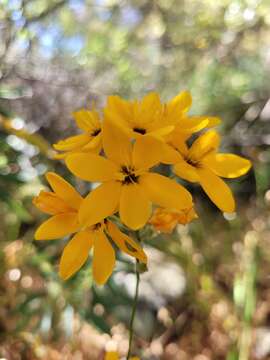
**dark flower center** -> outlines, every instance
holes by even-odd
[[[94,224],[92,228],[93,230],[97,230],[101,227],[101,223],[97,223],[95,224]]]
[[[187,158],[185,159],[188,164],[195,167],[199,167],[199,163],[198,162],[193,160],[189,158]]]
[[[135,175],[134,168],[125,166],[122,166],[121,171],[125,176],[123,181],[121,182],[126,185],[131,184],[137,183],[139,177]]]
[[[135,127],[134,129],[133,127],[133,131],[139,133],[143,135],[146,133],[146,130],[142,128]]]
[[[101,129],[97,129],[93,130],[94,131],[90,134],[95,137],[96,136],[101,132]]]

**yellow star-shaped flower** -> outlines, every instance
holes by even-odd
[[[79,217],[82,224],[90,226],[109,216],[118,211],[119,211],[121,221],[130,228],[135,230],[144,226],[148,220],[151,214],[152,203],[164,207],[179,210],[192,206],[192,198],[189,192],[178,183],[159,174],[150,172],[149,169],[159,163],[163,152],[162,142],[150,136],[140,137],[133,145],[127,135],[118,128],[109,122],[105,121],[103,128],[103,148],[108,158],[88,153],[73,154],[66,158],[66,163],[71,172],[80,178],[87,181],[102,182],[102,184],[92,191],[90,193],[83,202],[79,212]]]
[[[60,275],[63,279],[67,279],[73,275],[83,266],[87,259],[92,248],[93,248],[93,276],[96,283],[102,285],[106,282],[112,273],[115,263],[115,252],[108,237],[114,242],[117,247],[127,254],[134,257],[145,264],[148,261],[146,255],[142,249],[133,239],[122,233],[114,223],[106,219],[101,219],[101,221],[89,227],[84,227],[79,223],[78,212],[83,199],[77,191],[61,177],[55,173],[49,172],[46,177],[54,192],[41,191],[38,196],[33,199],[33,202],[38,209],[52,216],[42,224],[36,231],[35,236],[35,240],[49,240],[63,237],[71,234],[75,234],[65,247],[60,262]]]
[[[190,92],[184,91],[166,103],[162,103],[158,94],[154,92],[147,95],[141,100],[129,101],[125,100],[118,96],[108,96],[107,105],[104,110],[106,119],[112,121],[126,131],[129,136],[136,139],[145,135],[151,135],[160,139],[168,139],[174,130],[190,136],[193,133],[201,130],[206,127],[211,127],[220,123],[219,118],[206,116],[189,116],[187,115],[192,103]]]
[[[53,145],[55,149],[61,153],[56,154],[54,158],[60,159],[64,159],[68,155],[72,153],[81,152],[87,152],[100,153],[102,146],[102,129],[101,122],[99,114],[96,110],[91,111],[83,109],[73,113],[73,115],[78,127],[84,132],[81,134],[66,138]]]
[[[129,101],[125,100],[118,96],[109,96],[104,112],[105,119],[122,128],[131,139],[138,139],[144,136],[152,136],[164,142],[163,150],[160,159],[162,163],[173,164],[180,160],[178,155],[170,145],[176,137],[182,136],[183,141],[190,137],[193,133],[201,130],[206,127],[211,127],[220,123],[219,118],[206,116],[189,116],[187,115],[192,103],[190,92],[184,91],[166,103],[162,103],[158,94],[153,92],[148,94],[141,100]]]
[[[47,220],[36,230],[35,235],[36,240],[49,239],[47,240],[60,238],[78,231],[80,227],[78,217],[78,211],[83,199],[79,193],[67,182],[61,177],[54,173],[50,172],[46,174],[46,178],[54,192],[41,191],[39,195],[33,199],[34,205],[40,210],[52,216]]]
[[[173,145],[178,149],[181,159],[174,167],[174,172],[180,177],[191,182],[198,182],[206,193],[216,206],[224,212],[234,212],[235,208],[235,203],[232,192],[226,183],[220,178],[236,178],[245,174],[251,168],[251,162],[245,158],[232,154],[217,153],[220,141],[220,137],[216,131],[212,130],[202,135],[195,140],[189,149],[181,139],[177,144],[176,140]]]
[[[175,134],[181,135],[186,138],[190,137],[194,133],[206,128],[212,127],[217,125],[221,122],[218,117],[206,116],[191,116],[187,114],[190,109],[192,104],[192,99],[191,94],[187,91],[182,91],[176,96],[165,104],[164,111],[164,122],[174,124],[174,129],[171,133],[166,136],[166,141],[168,141],[172,138],[174,138]]]

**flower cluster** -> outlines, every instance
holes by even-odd
[[[93,277],[97,284],[104,284],[111,274],[115,265],[115,252],[113,243],[124,252],[143,263],[147,263],[147,257],[140,244],[128,235],[150,223],[159,231],[171,232],[178,223],[185,224],[197,217],[193,204],[192,195],[177,181],[177,177],[200,185],[204,191],[216,206],[223,212],[235,212],[235,203],[231,190],[222,178],[236,178],[246,173],[251,167],[250,161],[233,154],[218,153],[220,137],[213,128],[221,122],[218,118],[206,116],[188,116],[192,100],[189,92],[182,92],[167,103],[162,103],[157,93],[150,93],[141,100],[127,101],[117,96],[110,96],[101,116],[96,110],[81,110],[74,113],[75,121],[83,133],[58,142],[54,147],[59,152],[56,157],[64,160],[69,171],[80,179],[99,184],[84,198],[68,183],[56,173],[48,173],[46,177],[52,189],[51,193],[43,190],[34,200],[34,204],[42,211],[52,216],[36,230],[35,236],[37,240],[53,239],[74,234],[64,249],[60,263],[60,274],[63,279],[70,278],[85,262],[93,248]],[[174,179],[159,173],[157,166],[162,163],[172,166]],[[118,213],[120,221],[127,229],[125,233],[120,230],[114,219]],[[190,136],[203,131],[190,146]]]

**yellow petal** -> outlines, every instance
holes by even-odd
[[[91,141],[91,135],[87,134],[79,134],[81,135],[72,136],[60,141],[52,146],[59,151],[71,151],[77,149],[79,149],[85,145],[90,141]]]
[[[198,216],[195,211],[193,207],[188,209],[184,209],[180,211],[173,211],[169,209],[157,208],[155,210],[154,214],[150,220],[149,223],[153,225],[157,231],[160,231],[166,233],[171,233],[178,223],[179,224],[185,225],[198,218]]]
[[[162,106],[159,95],[157,93],[153,92],[148,94],[141,100],[142,101],[137,102],[137,111],[135,111],[135,118],[137,123],[139,124],[143,127],[148,127],[148,124],[153,123],[156,118],[159,114],[161,116]]]
[[[70,212],[72,213],[66,213],[55,215],[50,218],[43,223],[38,228],[35,233],[35,240],[48,240],[60,238],[70,234],[78,231],[79,227],[78,218],[77,213]]]
[[[163,139],[163,137],[169,134],[174,130],[174,126],[173,125],[165,126],[163,124],[163,126],[159,124],[159,128],[157,125],[156,128],[152,130],[152,128],[147,134],[158,138]]]
[[[182,91],[176,96],[167,103],[168,112],[171,114],[171,113],[176,112],[176,114],[178,114],[182,112],[184,112],[184,113],[188,111],[192,104],[192,99],[191,94],[187,91]]]
[[[112,239],[118,247],[120,249],[124,252],[136,258],[140,261],[144,263],[147,263],[147,257],[145,253],[141,247],[133,239],[121,232],[115,224],[109,221],[107,225],[108,232]]]
[[[162,152],[161,157],[161,162],[167,164],[175,164],[181,161],[182,161],[182,157],[178,151],[174,149],[171,145],[167,144],[164,143]]]
[[[79,213],[79,218],[81,223],[86,226],[90,226],[100,222],[105,218],[113,214],[117,209],[119,203],[121,183],[117,182],[112,181],[112,182],[103,183],[98,187],[90,192],[87,197],[83,201]]]
[[[105,153],[109,159],[113,160],[114,162],[123,166],[129,166],[131,163],[132,150],[132,146],[129,138],[125,132],[123,131],[121,127],[116,125],[111,121],[105,119],[103,126],[103,146]]]
[[[168,209],[158,208],[156,208],[153,215],[150,220],[149,223],[158,231],[166,233],[172,233],[178,222],[178,217],[181,212],[177,211],[172,211]]]
[[[205,156],[212,152],[216,151],[219,146],[220,142],[220,138],[219,134],[215,131],[214,130],[210,130],[205,133],[195,140],[191,147],[189,151],[189,156],[191,159],[198,160],[202,159]]]
[[[181,162],[177,163],[174,167],[174,173],[181,178],[191,182],[197,182],[199,181],[199,177],[197,173],[197,169],[193,166],[187,163],[186,161],[182,160]]]
[[[89,153],[78,153],[67,156],[66,160],[66,164],[68,168],[73,174],[82,179],[88,181],[108,181],[116,178],[116,174],[118,170],[117,166],[111,161],[101,156],[95,154]]]
[[[190,208],[192,205],[192,198],[189,192],[182,186],[173,180],[161,175],[154,173],[148,173],[140,177],[140,182],[151,201],[155,204],[165,208],[181,210],[185,208]]]
[[[207,128],[208,126],[208,128],[217,126],[218,125],[222,122],[220,118],[218,117],[207,116],[208,122]]]
[[[227,178],[236,178],[245,174],[250,169],[251,165],[250,161],[242,157],[232,154],[217,154],[206,157],[202,162],[216,174],[216,175]]]
[[[66,158],[68,154],[69,155],[73,152],[66,152],[64,153],[54,153],[53,155],[53,159],[56,160],[62,160]]]
[[[60,198],[73,209],[77,209],[81,206],[82,199],[81,195],[77,192],[73,186],[66,181],[60,176],[55,173],[51,172],[46,173],[46,178],[53,190],[59,198]]]
[[[221,179],[217,176],[211,171],[206,169],[198,169],[198,173],[200,177],[200,183],[203,189],[212,201],[218,208],[224,212],[234,212],[235,208],[235,202],[231,191],[227,184]]]
[[[102,147],[102,133],[99,133],[99,134],[93,137],[92,138],[85,146],[83,146],[82,150],[85,151],[92,151],[92,150],[98,153],[99,153]],[[96,151],[97,147],[100,150]]]
[[[186,144],[186,142],[190,136],[190,134],[185,134],[182,132],[180,132],[176,129],[173,133],[169,135],[167,139],[167,143],[174,147],[173,148],[177,149],[181,156],[187,156],[189,150]]]
[[[134,145],[133,152],[133,164],[135,167],[135,169],[147,169],[152,167],[158,164],[162,158],[162,154],[164,143],[161,141],[151,136],[143,136],[136,140]]]
[[[99,120],[99,116],[97,112],[95,111],[91,111],[83,109],[80,110],[75,112],[74,111],[73,115],[78,127],[82,130],[90,134],[94,131],[98,129],[100,129],[101,125]]]
[[[177,126],[177,129],[180,131],[192,133],[197,132],[207,127],[208,128],[213,127],[219,125],[221,121],[218,117],[202,116],[193,116],[189,117],[186,117],[182,119],[181,120]]]
[[[115,252],[109,241],[105,235],[102,230],[93,232],[94,247],[93,258],[93,275],[95,282],[99,285],[103,285],[108,279],[111,275],[113,271],[115,264]]]
[[[121,190],[120,205],[120,217],[122,222],[131,229],[136,230],[144,226],[148,220],[151,214],[151,204],[148,198],[145,194],[142,188],[137,184],[129,184],[122,186]]]
[[[141,112],[146,114],[150,112],[153,113],[157,112],[156,111],[161,105],[159,94],[155,92],[151,92],[144,96],[140,102],[140,108]]]
[[[188,117],[182,118],[179,122],[176,127],[176,131],[182,132],[186,132],[191,134],[195,132],[197,132],[205,128],[208,124],[208,119],[204,117],[197,117],[193,116],[195,117]]]
[[[71,207],[63,200],[57,195],[55,193],[51,192],[43,191],[44,190],[40,191],[39,195],[33,198],[33,203],[39,210],[43,212],[51,215],[55,215],[61,213],[74,212],[74,208]]]
[[[118,96],[109,96],[107,99],[107,104],[105,109],[104,110],[106,114],[106,117],[117,120],[121,121],[121,119],[124,119],[125,121],[129,119],[132,113],[132,103],[126,100],[125,100]]]
[[[81,231],[74,236],[68,243],[65,247],[62,254],[60,262],[60,270],[59,268],[61,278],[65,280],[72,276],[74,274],[83,266],[87,259],[91,248],[93,244],[91,237],[91,232],[87,231]]]

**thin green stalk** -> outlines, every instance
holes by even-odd
[[[139,263],[137,259],[136,261],[135,267],[136,281],[136,286],[134,299],[131,316],[129,328],[129,345],[127,357],[127,360],[129,360],[131,355],[132,345],[133,338],[134,332],[134,323],[137,307],[138,303],[139,287],[140,278],[139,265],[138,267]]]
[[[250,356],[252,341],[252,321],[256,305],[256,282],[258,261],[257,254],[257,244],[258,240],[257,235],[254,231],[250,231],[245,235],[243,258],[243,270],[242,277],[239,278],[235,284],[234,294],[236,306],[241,310],[242,329],[239,338],[239,353],[238,360],[249,360]]]

